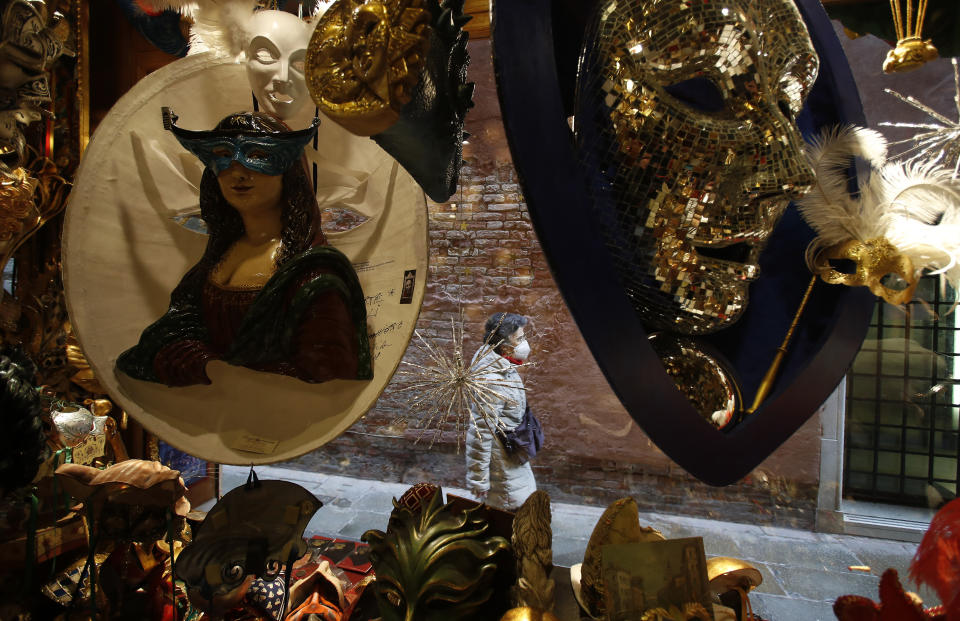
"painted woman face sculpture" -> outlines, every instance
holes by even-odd
[[[619,276],[635,308],[649,327],[687,334],[705,334],[727,327],[737,320],[747,303],[749,283],[759,276],[758,256],[788,202],[806,191],[813,177],[801,154],[802,139],[795,120],[818,72],[818,61],[803,22],[792,0],[610,0],[600,3],[586,34],[577,87],[575,129],[581,158],[590,176],[592,200]]]
[[[246,49],[246,64],[248,80],[262,110],[274,114],[284,120],[291,119],[310,99],[304,77],[304,62],[307,46],[313,31],[309,25],[294,15],[283,11],[266,10],[255,12],[247,25],[249,40]]]
[[[176,126],[176,116],[165,110],[165,122],[182,146],[198,157],[205,167],[200,186],[200,208],[209,233],[204,253],[172,292],[167,312],[142,332],[139,342],[117,357],[117,369],[132,378],[175,386],[212,383],[206,371],[208,362],[219,360],[258,371],[285,374],[313,384],[335,379],[369,379],[373,376],[361,284],[348,257],[327,244],[320,227],[320,213],[301,153],[317,132],[318,118],[306,129],[293,131],[273,115],[261,112],[228,114],[213,130],[193,131]]]

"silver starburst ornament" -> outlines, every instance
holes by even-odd
[[[432,344],[416,330],[413,342],[429,361],[421,364],[404,360],[402,364],[412,368],[398,370],[397,375],[409,382],[396,391],[410,393],[407,403],[407,418],[420,420],[418,441],[426,435],[432,435],[430,446],[452,425],[456,433],[458,453],[468,425],[476,425],[479,433],[503,427],[498,412],[503,403],[513,404],[499,389],[514,386],[504,380],[497,379],[500,375],[488,373],[494,364],[484,355],[501,344],[486,341],[470,363],[466,362],[463,350],[464,322],[462,311],[458,320],[451,319],[451,335],[454,346],[452,357],[437,344]]]
[[[958,117],[954,122],[911,96],[906,96],[890,89],[883,89],[888,93],[932,118],[934,122],[922,123],[880,122],[880,126],[916,129],[920,131],[910,138],[889,143],[890,147],[913,144],[896,155],[897,158],[910,163],[923,162],[951,169],[955,178],[960,170],[960,74],[956,57],[952,59],[955,89],[954,100]]]

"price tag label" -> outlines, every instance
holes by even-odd
[[[232,449],[259,454],[272,454],[277,448],[279,441],[271,440],[248,433],[243,433],[238,439],[230,445]]]

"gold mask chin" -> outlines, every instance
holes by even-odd
[[[880,237],[861,242],[853,239],[831,246],[820,253],[816,259],[815,272],[826,282],[832,284],[843,284],[849,286],[866,286],[876,295],[893,305],[907,304],[911,299],[919,281],[918,276],[909,257],[901,254],[887,239]],[[884,277],[891,274],[895,275],[908,284],[905,289],[894,289],[883,284]],[[830,261],[852,261],[856,265],[852,272],[842,272],[837,270]]]

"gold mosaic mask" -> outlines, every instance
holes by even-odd
[[[820,253],[815,264],[815,270],[822,280],[831,284],[842,284],[850,286],[867,286],[871,292],[893,305],[907,304],[911,299],[919,281],[918,274],[908,256],[902,254],[885,238],[880,237],[863,242],[853,239],[834,245]],[[895,288],[884,283],[884,278],[889,275],[896,276],[905,287]],[[843,270],[838,265],[844,261],[852,263],[853,269]]]
[[[795,120],[817,76],[818,60],[799,12],[790,0],[728,0],[707,3],[700,0],[608,0],[599,4],[594,19],[587,28],[578,79],[574,127],[580,156],[589,176],[593,206],[620,279],[646,325],[687,334],[708,334],[733,324],[747,305],[749,284],[759,276],[758,256],[788,202],[807,191],[813,176],[801,153],[802,139]]]

